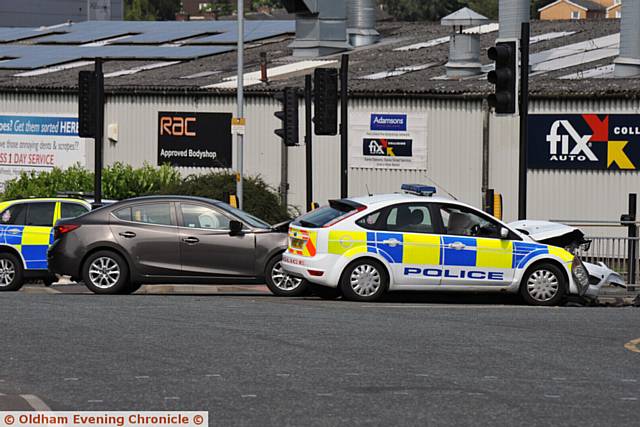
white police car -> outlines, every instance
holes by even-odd
[[[341,294],[347,299],[369,301],[378,300],[386,291],[405,290],[493,291],[519,292],[527,303],[534,305],[556,305],[567,295],[584,295],[589,285],[588,275],[580,259],[563,248],[539,243],[480,210],[454,200],[432,196],[436,188],[417,185],[402,185],[405,194],[391,194],[336,200],[293,221],[289,230],[289,248],[283,259],[283,268],[292,275],[304,278],[321,290],[320,296],[335,297]]]

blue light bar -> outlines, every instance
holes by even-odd
[[[402,190],[407,193],[423,196],[430,196],[436,193],[436,188],[432,186],[423,185],[417,184],[402,184],[401,189]]]

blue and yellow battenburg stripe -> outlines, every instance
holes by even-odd
[[[54,240],[54,232],[52,227],[29,226],[7,225],[2,225],[0,228],[0,244],[8,245],[14,248],[20,253],[24,259],[27,269],[47,269],[47,250]]]
[[[376,253],[392,264],[460,266],[511,269],[524,268],[532,258],[547,254],[554,255],[564,261],[572,261],[573,255],[563,249],[535,243],[483,238],[456,236],[445,236],[410,233],[329,231],[328,253],[349,257],[362,253]],[[449,247],[449,245],[457,242],[464,244],[466,248],[459,250]]]

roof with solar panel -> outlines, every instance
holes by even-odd
[[[76,90],[78,71],[93,68],[92,61],[96,56],[105,59],[106,90],[113,92],[133,90],[155,92],[235,92],[237,27],[235,21],[160,22],[92,21],[38,28],[0,28],[0,90]],[[380,22],[376,25],[381,37],[376,44],[350,49],[350,90],[354,93],[369,94],[446,95],[484,96],[494,88],[485,80],[491,62],[486,56],[486,49],[495,44],[499,24],[466,11],[464,34],[477,34],[480,44],[480,70],[477,74],[452,78],[446,71],[453,28],[439,23]],[[531,78],[530,89],[532,96],[566,96],[640,94],[640,79],[613,79],[613,62],[620,52],[620,21],[615,19],[564,21],[531,21]],[[269,93],[286,86],[303,86],[303,76],[318,67],[338,67],[341,52],[315,58],[294,57],[295,20],[246,21],[245,85],[249,93]],[[262,80],[259,64],[266,54],[268,83]]]

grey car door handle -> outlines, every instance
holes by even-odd
[[[467,246],[460,242],[455,242],[448,245],[449,247],[455,250],[461,250],[465,248]]]
[[[199,239],[195,237],[187,237],[182,239],[183,241],[184,242],[188,244],[195,244],[199,242]]]
[[[120,232],[119,235],[125,238],[131,238],[136,237],[136,235],[135,233],[130,231],[125,231],[127,232]]]

